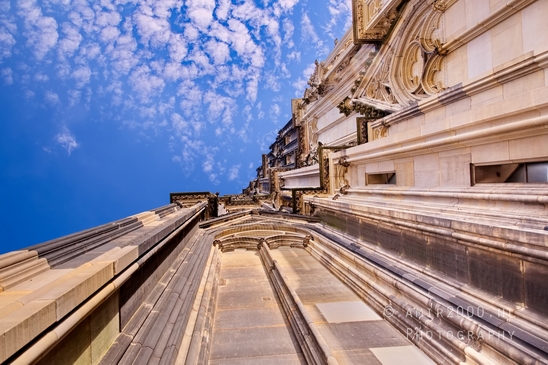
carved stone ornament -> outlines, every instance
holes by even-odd
[[[346,167],[349,167],[350,166],[350,162],[348,162],[346,156],[344,156],[340,158],[338,162],[338,165]]]
[[[373,42],[382,42],[388,33],[390,28],[397,17],[397,9],[403,0],[352,0],[353,26],[354,43],[357,44]]]
[[[395,111],[431,95],[437,94],[446,88],[447,82],[446,61],[445,56],[440,50],[444,41],[443,14],[441,10],[452,4],[455,0],[435,0],[421,1],[411,0],[405,4],[405,8],[413,7],[413,12],[403,12],[394,28],[394,32],[390,37],[389,47],[382,47],[372,64],[373,70],[370,66],[364,67],[364,75],[359,86],[354,88],[351,99],[356,100],[373,100],[387,106],[384,110]],[[356,6],[362,2],[363,6],[378,5],[372,10],[379,11],[391,1],[352,0]],[[365,115],[369,111],[365,110],[360,114]]]
[[[350,186],[347,184],[343,186],[339,189],[340,194],[346,195],[347,193],[348,195],[348,189],[350,189]]]
[[[402,56],[395,59],[391,66],[391,83],[397,85],[402,94],[398,96],[407,104],[438,93],[447,88],[446,75],[446,56],[439,51],[443,42],[444,35],[443,24],[443,13],[440,11],[448,1],[430,1],[429,4],[422,3],[414,14],[412,19],[399,32],[402,36],[396,48],[396,53]]]
[[[356,112],[371,119],[376,119],[381,118],[389,114],[387,111],[377,108],[376,105],[371,105],[374,103],[365,103],[364,101],[351,99],[350,97],[345,97],[337,106],[340,112],[346,116],[349,116],[352,112]]]
[[[388,127],[384,125],[380,125],[380,126],[373,128],[372,133],[373,133],[372,140],[376,140],[388,136]]]

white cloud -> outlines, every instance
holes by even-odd
[[[156,75],[152,75],[150,68],[146,65],[138,67],[130,76],[129,81],[133,89],[133,90],[137,92],[143,102],[150,102],[150,98],[155,94],[160,93],[163,89],[165,85],[164,80]]]
[[[325,29],[329,36],[335,39],[335,35],[333,33],[333,28],[342,17],[345,21],[344,28],[347,28],[351,25],[352,15],[351,11],[352,7],[351,0],[329,0],[329,4],[328,9],[331,17],[329,22],[326,26]]]
[[[269,73],[265,75],[265,79],[266,87],[276,92],[280,91],[281,87],[279,80],[274,73]]]
[[[20,9],[18,13],[24,20],[25,32],[24,34],[27,38],[27,45],[34,50],[35,57],[40,60],[44,58],[47,53],[56,45],[58,40],[57,23],[54,18],[43,16],[41,9],[37,4],[35,0],[19,0],[17,3]]]
[[[215,7],[215,0],[187,0],[188,12],[188,16],[197,27],[204,30],[212,23],[213,19],[213,11]]]
[[[257,70],[256,72],[251,74],[247,83],[246,91],[247,93],[247,99],[252,102],[255,102],[257,98],[258,93],[259,81],[259,71]]]
[[[135,23],[140,34],[143,38],[143,42],[149,43],[156,48],[164,47],[169,42],[171,34],[170,25],[167,19],[164,19],[148,15],[141,13],[135,14]]]
[[[114,42],[119,36],[121,32],[118,28],[119,27],[112,26],[108,26],[104,28],[103,28],[100,34],[100,38],[102,42],[107,43]]]
[[[62,23],[62,30],[64,37],[60,39],[57,50],[61,58],[71,57],[74,53],[79,47],[83,39],[77,28],[76,28],[69,23]]]
[[[270,108],[270,114],[276,118],[280,115],[281,109],[280,111],[280,106],[277,104],[272,104]]]
[[[0,62],[4,58],[9,58],[12,54],[12,49],[16,42],[15,38],[13,36],[17,33],[17,28],[15,20],[13,16],[9,15],[10,9],[10,1],[5,1],[0,1]]]
[[[285,33],[284,36],[283,40],[286,45],[289,49],[294,47],[293,36],[295,28],[293,22],[288,18],[287,18],[283,20],[282,26]]]
[[[60,100],[58,95],[52,91],[47,91],[45,94],[44,100],[50,105],[53,106],[60,104]]]
[[[69,90],[67,93],[69,97],[69,105],[72,106],[73,106],[79,102],[81,98],[81,91],[79,90]]]
[[[183,133],[188,134],[189,132],[188,127],[189,127],[188,123],[184,120],[182,116],[177,113],[173,113],[171,116],[172,126],[176,133]]]
[[[230,0],[219,0],[217,8],[215,12],[216,17],[221,20],[225,20],[227,19],[231,3]]]
[[[170,57],[172,61],[180,63],[186,56],[188,52],[187,44],[184,39],[180,34],[176,34],[172,33],[170,37],[169,44],[169,49]]]
[[[213,156],[209,155],[206,159],[202,164],[202,166],[203,172],[208,173],[212,172],[214,167],[214,161]]]
[[[70,132],[66,127],[63,127],[60,133],[55,136],[55,141],[61,145],[68,153],[69,157],[72,152],[72,151],[80,146],[80,143],[76,141],[76,139]]]
[[[211,56],[215,65],[220,65],[226,63],[230,58],[230,52],[229,48],[227,44],[222,42],[218,42],[214,40],[209,40],[205,45],[206,52]]]
[[[76,87],[80,89],[90,82],[91,75],[91,71],[89,67],[87,66],[83,66],[73,71],[72,76],[72,77],[76,82]]]
[[[312,63],[307,66],[303,72],[301,77],[294,82],[293,81],[292,85],[295,89],[296,90],[295,95],[299,97],[302,96],[305,90],[308,85],[308,81],[313,73],[315,69],[315,63]]]
[[[5,68],[0,71],[0,75],[3,77],[4,81],[5,84],[9,85],[13,84],[13,72],[11,68]]]
[[[237,164],[239,165],[235,165],[230,168],[228,174],[228,180],[231,181],[232,181],[238,178],[239,176],[239,170],[241,166],[241,164]]]
[[[294,51],[287,55],[287,59],[290,60],[294,60],[298,62],[300,62],[301,58],[301,52],[295,51]]]
[[[329,50],[324,44],[324,43],[317,34],[315,29],[307,13],[303,13],[301,20],[301,24],[302,38],[315,46],[316,50],[322,55],[327,54]]]

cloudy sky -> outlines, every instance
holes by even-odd
[[[167,204],[170,191],[218,191],[222,194],[239,193],[255,175],[261,159],[278,131],[290,118],[290,98],[302,96],[315,59],[324,60],[333,47],[335,38],[341,38],[350,24],[350,0],[100,0],[0,0],[0,252],[17,249]]]

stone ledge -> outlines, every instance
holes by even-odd
[[[372,304],[378,312],[384,313],[386,318],[403,332],[410,328],[414,329],[421,328],[421,333],[454,330],[459,330],[472,333],[476,336],[483,336],[483,345],[495,350],[507,358],[521,363],[540,359],[537,350],[544,351],[548,344],[548,332],[531,323],[518,319],[499,318],[488,311],[497,309],[490,298],[486,301],[468,296],[462,297],[458,292],[433,278],[423,280],[414,275],[413,271],[391,261],[391,257],[385,254],[383,259],[375,259],[378,254],[367,253],[357,246],[350,240],[317,228],[318,233],[333,241],[331,243],[317,238],[307,249],[341,279],[349,284],[362,297]],[[420,348],[425,342],[439,349],[449,346],[462,356],[471,356],[477,360],[484,357],[481,347],[455,339],[448,341],[444,337],[445,345],[435,344],[437,337],[421,337],[412,339]],[[501,329],[506,331],[506,340],[502,341],[490,335]],[[508,341],[509,330],[513,330],[512,336],[520,340],[517,342]],[[463,313],[451,312],[452,308],[463,307]],[[388,317],[385,310],[389,305],[394,311]],[[437,318],[447,326],[440,328],[440,323],[434,322],[432,318]],[[478,308],[487,309],[478,316]],[[485,320],[489,313],[491,320]],[[440,353],[438,358],[445,358]],[[531,335],[532,330],[536,336]]]

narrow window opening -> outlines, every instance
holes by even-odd
[[[490,183],[548,183],[548,162],[526,162],[524,163],[516,163],[478,166],[472,165],[472,170],[473,184]]]
[[[395,172],[387,172],[389,173],[370,174],[366,174],[366,181],[367,185],[380,184],[391,184],[395,185],[396,183],[396,176]]]

